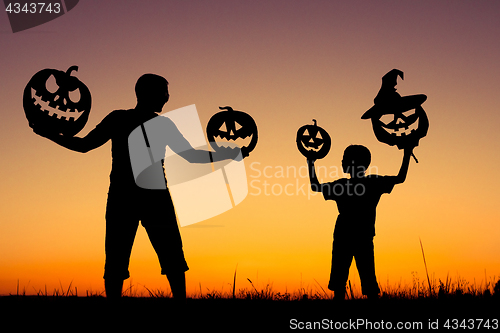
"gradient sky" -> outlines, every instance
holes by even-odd
[[[80,66],[76,75],[92,90],[93,106],[86,128],[78,135],[85,135],[112,110],[135,107],[134,84],[140,75],[152,71],[169,79],[171,98],[163,111],[196,104],[203,128],[219,106],[228,105],[251,114],[259,126],[259,144],[245,161],[250,187],[248,197],[237,207],[215,218],[181,229],[188,265],[188,292],[229,289],[237,266],[236,288],[250,288],[248,277],[258,288],[270,283],[275,291],[327,288],[330,265],[332,234],[337,212],[336,204],[308,191],[304,159],[295,146],[296,129],[314,119],[332,136],[332,151],[316,165],[329,171],[319,178],[329,182],[337,177],[343,150],[350,144],[364,144],[372,151],[372,163],[383,176],[397,174],[403,152],[375,140],[369,121],[359,118],[372,105],[383,75],[394,67],[403,71],[406,79],[396,86],[401,95],[424,93],[429,97],[423,105],[431,122],[429,132],[414,151],[420,163],[411,162],[407,181],[382,197],[377,212],[375,247],[377,277],[382,287],[401,282],[411,284],[415,273],[421,281],[426,280],[419,239],[423,242],[429,272],[437,279],[460,278],[480,284],[500,277],[500,182],[497,169],[500,164],[500,19],[500,1],[176,1],[84,0],[64,16],[32,29],[12,34],[6,13],[0,14],[0,147],[2,180],[0,184],[0,294],[16,293],[17,282],[29,292],[72,285],[80,290],[101,290],[104,259],[104,216],[110,166],[110,144],[86,154],[72,152],[34,134],[29,127],[22,108],[22,91],[33,74],[44,68],[66,69],[73,65]],[[140,228],[134,245],[130,268],[133,285],[156,289],[168,287],[144,229]],[[289,183],[294,195],[278,194]],[[359,286],[355,269],[350,277]]]

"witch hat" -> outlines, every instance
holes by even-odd
[[[404,79],[404,74],[401,70],[393,69],[382,77],[382,85],[377,95],[374,100],[375,105],[368,110],[362,115],[361,119],[379,118],[384,114],[391,113],[404,112],[415,108],[421,105],[427,99],[427,95],[420,94],[401,97],[399,93],[396,92],[397,78],[398,76]]]

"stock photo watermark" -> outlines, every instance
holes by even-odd
[[[297,166],[293,165],[285,166],[280,166],[264,165],[260,162],[252,162],[249,166],[249,195],[254,196],[306,196],[308,199],[321,193],[319,193],[311,190],[311,184],[309,178],[309,171],[307,165]],[[331,181],[345,177],[342,167],[334,166],[319,166],[314,170],[320,182],[327,181]],[[365,186],[360,183],[356,184],[348,183],[345,186],[337,184],[327,189],[337,195],[362,196],[365,192]],[[377,166],[371,166],[366,170],[366,174],[377,174],[378,170]]]
[[[221,214],[233,208],[244,200],[248,193],[248,185],[244,162],[240,152],[234,158],[213,162],[195,105],[194,104],[165,113],[146,122],[131,132],[128,139],[128,145],[131,164],[136,184],[142,188],[152,190],[166,190],[168,181],[168,187],[175,205],[176,213],[181,227],[197,223]],[[189,156],[196,157],[197,163],[191,163]],[[167,147],[176,147],[176,152]]]
[[[10,24],[13,33],[26,30],[43,24],[53,20],[65,14],[74,8],[78,4],[79,0],[72,0],[50,1],[41,2],[35,1],[12,1],[4,0],[5,10],[9,19]]]

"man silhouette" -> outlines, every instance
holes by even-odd
[[[308,160],[310,182],[312,190],[323,194],[325,200],[333,200],[337,203],[339,214],[335,223],[330,279],[328,288],[334,292],[334,298],[338,300],[344,300],[350,265],[354,257],[361,281],[362,294],[370,298],[378,298],[380,291],[376,278],[375,272],[373,239],[375,231],[376,208],[382,194],[391,192],[395,185],[405,182],[413,147],[405,148],[402,164],[397,176],[364,175],[371,161],[370,151],[366,147],[359,145],[351,145],[345,149],[342,162],[343,171],[350,174],[350,178],[342,178],[332,182],[320,184],[315,173],[314,160]]]
[[[112,165],[106,211],[106,227],[105,250],[106,256],[104,278],[107,298],[117,298],[122,296],[123,281],[130,276],[128,269],[131,250],[139,222],[143,225],[158,256],[162,274],[167,276],[174,298],[183,301],[186,297],[185,271],[189,269],[184,256],[181,238],[171,197],[167,186],[166,190],[154,190],[144,189],[136,185],[131,164],[128,147],[128,137],[133,130],[147,121],[158,116],[169,97],[167,79],[154,74],[143,74],[134,85],[138,103],[134,109],[112,111],[91,131],[84,137],[71,137],[44,133],[42,129],[34,128],[35,133],[45,137],[62,146],[71,150],[84,153],[99,147],[111,139],[112,147]],[[167,118],[161,117],[170,138],[167,144],[172,150],[190,162],[197,163],[207,163],[207,151],[193,149],[174,124]],[[229,149],[225,152],[211,153],[214,161],[236,157],[237,150]]]

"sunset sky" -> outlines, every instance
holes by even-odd
[[[86,154],[69,151],[33,133],[23,112],[22,93],[31,76],[45,67],[66,71],[72,65],[80,67],[74,74],[90,88],[93,101],[89,121],[78,137],[90,132],[111,110],[135,107],[134,83],[143,73],[156,73],[168,79],[171,98],[164,108],[165,112],[195,103],[203,129],[218,107],[228,105],[253,115],[259,130],[259,142],[245,162],[250,192],[244,201],[226,213],[194,225],[180,228],[189,269],[186,276],[188,293],[211,290],[229,291],[237,267],[236,288],[251,288],[247,278],[259,289],[270,283],[275,291],[320,290],[328,285],[333,230],[338,211],[335,203],[309,191],[305,159],[296,148],[295,138],[298,127],[316,120],[333,138],[329,155],[316,163],[323,182],[345,176],[340,171],[343,150],[350,144],[364,144],[372,152],[372,164],[380,175],[397,175],[403,155],[401,150],[376,141],[369,121],[360,118],[372,105],[381,84],[381,77],[395,67],[406,74],[397,87],[400,95],[427,94],[424,105],[430,124],[429,132],[414,152],[420,163],[411,162],[406,182],[382,197],[377,212],[375,245],[376,271],[381,288],[401,282],[411,285],[414,277],[426,280],[419,240],[423,243],[429,274],[436,279],[461,278],[478,285],[500,278],[500,178],[497,173],[500,162],[500,1],[234,1],[86,0],[64,15],[46,24],[13,34],[6,13],[0,13],[0,147],[2,180],[0,184],[0,295],[16,292],[17,283],[29,293],[71,285],[81,290],[103,291],[105,208],[111,163],[110,143]],[[145,230],[140,226],[132,253],[130,268],[132,282],[139,290],[168,288]],[[353,263],[350,278],[359,287],[358,273]]]

